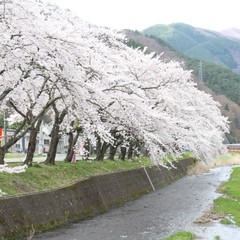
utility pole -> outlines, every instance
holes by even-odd
[[[200,61],[199,64],[199,70],[198,79],[201,81],[203,81],[203,72],[202,61]]]

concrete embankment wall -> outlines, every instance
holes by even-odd
[[[103,175],[98,175],[82,181],[77,182],[69,186],[49,191],[42,192],[34,194],[21,195],[16,197],[0,198],[0,236],[4,236],[7,239],[17,239],[24,236],[28,236],[33,230],[37,232],[56,227],[68,222],[72,222],[96,215],[130,200],[136,199],[138,197],[151,191],[153,188],[147,175],[149,175],[154,188],[160,188],[186,175],[189,165],[194,164],[194,159],[185,159],[178,162],[174,163],[175,168],[168,169],[163,167],[150,167],[146,169],[142,168]]]

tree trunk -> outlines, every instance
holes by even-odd
[[[118,148],[122,143],[122,139],[123,140],[121,136],[122,135],[119,135],[117,130],[116,129],[112,129],[111,133],[113,138],[114,138],[114,142],[113,145],[110,145],[109,155],[108,159],[114,161],[115,156]]]
[[[109,156],[109,158],[107,159],[114,161],[115,156],[118,148],[121,144],[121,142],[119,141],[115,141],[114,146],[112,145],[110,145]]]
[[[109,146],[110,145],[106,142],[102,142],[104,143],[102,145],[100,141],[100,145],[98,146],[96,159],[94,160],[99,161],[103,161],[104,159],[105,154]]]
[[[24,136],[25,136],[27,132],[31,129],[38,120],[43,117],[49,108],[53,103],[54,105],[56,101],[62,97],[58,97],[51,99],[48,102],[43,108],[38,115],[34,117],[32,114],[32,112],[30,112],[26,115],[30,115],[32,119],[30,120],[23,114],[21,112],[11,101],[10,104],[12,108],[22,116],[24,116],[24,119],[21,125],[15,132],[13,136],[13,137],[10,138],[7,143],[4,144],[4,146],[0,147],[0,164],[4,164],[4,157],[9,148],[11,147]],[[0,100],[4,98],[8,93],[7,90],[6,92],[2,92],[4,93],[0,95]],[[26,123],[28,123],[27,127],[26,124]]]
[[[30,134],[30,136],[27,150],[26,159],[25,158],[24,164],[27,164],[28,166],[32,166],[32,165],[34,154],[36,147],[36,140],[38,132],[39,131],[35,128],[32,128]]]
[[[73,154],[73,145],[74,147],[73,140],[74,136],[73,138],[73,132],[69,132],[68,141],[68,147],[66,157],[64,161],[67,162],[71,162],[71,161]]]
[[[15,132],[16,135],[15,135],[9,139],[8,140],[7,142],[4,142],[4,145],[0,147],[0,165],[3,165],[4,163],[4,159],[5,155],[10,147],[12,146],[27,133],[27,131],[29,128],[26,129],[21,132],[21,131],[25,125],[26,121],[27,120],[24,120],[21,125]],[[16,134],[21,133],[18,135]]]
[[[126,149],[127,151],[126,147],[121,147],[120,151],[121,150],[120,158],[121,160],[125,160],[126,154]]]
[[[117,147],[116,146],[112,146],[111,144],[109,151],[109,160],[110,160],[114,161],[115,153],[116,155]]]
[[[97,136],[96,149],[96,156],[95,160],[97,160],[97,157],[100,156],[101,148],[101,140],[99,136]]]
[[[32,166],[33,159],[36,147],[37,137],[37,135],[38,133],[43,120],[42,116],[37,122],[37,123],[36,127],[32,127],[30,130],[30,136],[27,151],[26,158],[24,162],[24,164],[27,164],[28,166]]]
[[[26,129],[21,132],[21,131],[24,127],[26,122],[26,120],[24,120],[21,125],[15,132],[14,136],[10,138],[7,142],[5,142],[3,146],[0,147],[0,165],[3,165],[4,163],[4,159],[5,155],[10,147],[12,146],[20,139],[26,134],[29,128]],[[21,133],[18,135],[16,134]]]
[[[3,147],[5,146],[1,147],[0,148],[0,165],[4,165],[4,159],[6,152],[6,148]]]
[[[59,142],[60,137],[59,134],[60,126],[64,119],[67,113],[67,110],[65,109],[60,113],[57,108],[55,103],[52,104],[52,105],[55,115],[55,117],[53,127],[51,133],[51,139],[49,149],[47,156],[47,158],[45,161],[46,164],[49,164],[54,165],[57,151],[57,147]]]
[[[127,158],[130,159],[134,158],[133,157],[133,145],[130,143],[127,154]]]
[[[55,159],[57,151],[57,147],[59,142],[59,128],[58,124],[54,124],[53,127],[52,131],[51,132],[51,139],[48,153],[47,154],[47,159],[45,161],[46,164],[49,164],[54,165],[55,163]]]
[[[72,132],[69,134],[68,144],[69,142],[68,148],[67,155],[64,161],[67,162],[71,162],[73,157],[74,152],[74,148],[76,144],[80,134],[81,130],[77,130],[77,132],[75,136],[74,135]]]

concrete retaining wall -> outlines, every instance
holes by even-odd
[[[168,169],[163,167],[142,168],[126,171],[103,175],[98,175],[82,181],[77,182],[70,186],[50,191],[42,192],[35,194],[24,195],[16,197],[0,198],[0,236],[4,236],[8,239],[17,239],[24,236],[28,236],[33,229],[37,232],[52,228],[68,222],[72,222],[86,218],[104,212],[113,207],[152,191],[152,187],[146,173],[146,170],[155,188],[162,187],[186,175],[189,165],[194,163],[194,159],[185,159],[174,164],[175,168]]]

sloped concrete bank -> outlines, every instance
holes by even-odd
[[[16,239],[30,235],[32,231],[38,232],[58,226],[68,222],[72,222],[87,218],[106,211],[111,208],[119,205],[125,202],[136,198],[153,190],[153,188],[159,188],[169,184],[186,175],[189,166],[194,163],[194,159],[188,158],[175,163],[173,168],[169,169],[161,167],[142,168],[120,172],[110,174],[94,176],[85,180],[77,182],[69,186],[49,191],[42,192],[34,194],[23,195],[15,197],[0,198],[0,235],[8,239]]]

